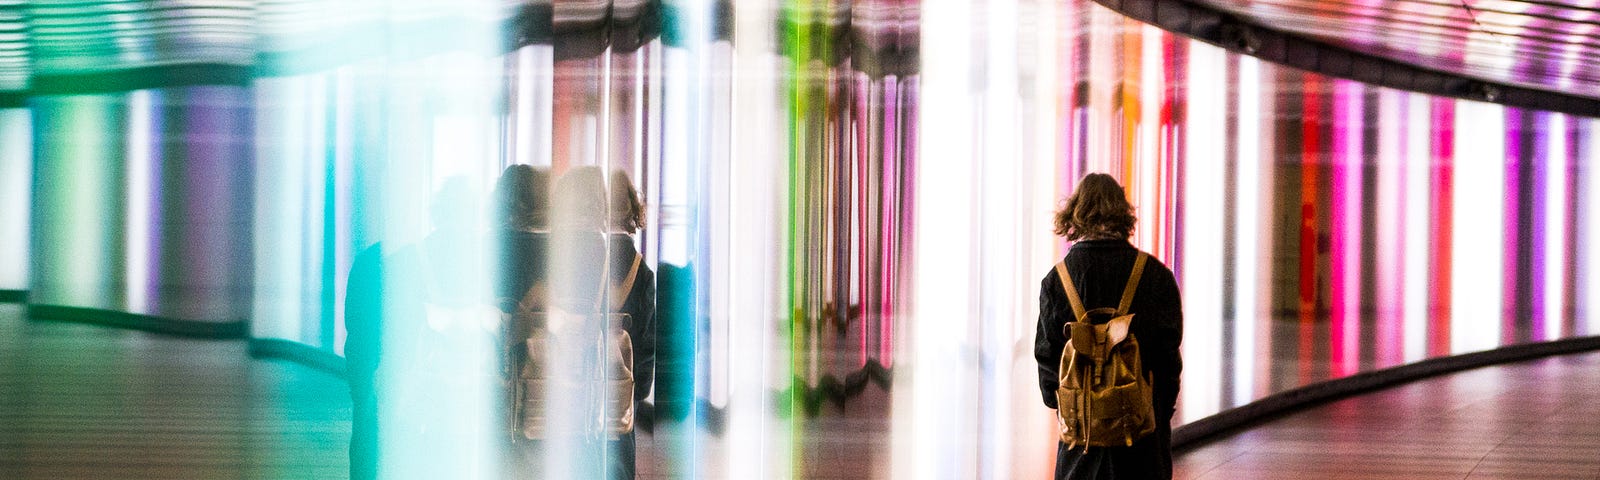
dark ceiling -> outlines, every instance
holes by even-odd
[[[1537,1],[1481,0],[1193,0],[1197,3],[1232,14],[1249,23],[1306,37],[1361,53],[1482,80],[1600,98],[1600,6],[1600,0],[1547,0]]]
[[[1600,0],[1094,0],[1101,4],[1161,27],[1290,66],[1397,88],[1504,103],[1509,105],[1600,116]],[[347,0],[0,0],[0,97],[74,90],[87,85],[122,88],[112,80],[149,70],[149,84],[178,80],[240,82],[256,75],[314,69],[362,55],[361,26],[375,23],[359,6],[373,3]],[[459,19],[404,27],[411,34],[394,37],[425,45],[457,31],[529,24],[537,27],[513,28],[516,42],[546,42],[589,17],[583,6],[608,4],[606,0],[562,2],[552,16],[550,1],[503,0],[504,9],[486,19],[459,15],[445,2],[407,1],[403,17]],[[664,22],[673,12],[645,16],[637,6],[654,4],[654,0],[610,0],[613,14]],[[647,38],[656,33],[650,28],[611,28],[614,37]],[[900,33],[901,42],[917,38]],[[915,25],[898,30],[916,32]]]

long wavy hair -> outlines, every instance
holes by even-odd
[[[496,206],[494,213],[496,225],[515,230],[534,230],[547,228],[549,221],[550,200],[549,196],[550,184],[548,171],[523,164],[517,164],[507,167],[496,184],[494,195]]]
[[[1054,220],[1054,232],[1070,241],[1085,239],[1126,239],[1131,236],[1136,220],[1133,208],[1127,199],[1124,190],[1112,176],[1102,173],[1090,173],[1081,180],[1073,193],[1056,213]]]
[[[631,234],[636,232],[644,227],[644,209],[637,190],[625,171],[618,169],[612,171],[609,182],[610,196],[610,211],[611,229]]]

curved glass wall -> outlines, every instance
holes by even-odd
[[[379,471],[389,476],[508,475],[522,456],[504,442],[510,422],[496,350],[502,321],[494,280],[514,267],[486,255],[497,250],[496,184],[505,166],[524,163],[548,174],[562,206],[562,180],[589,167],[621,172],[641,196],[643,228],[629,239],[654,281],[654,384],[640,395],[637,467],[640,473],[728,478],[859,476],[1043,477],[1052,467],[1056,426],[1039,399],[1032,346],[1040,278],[1069,247],[1051,232],[1052,212],[1086,172],[1109,172],[1126,186],[1140,218],[1133,241],[1174,269],[1185,299],[1184,374],[1177,425],[1295,387],[1416,361],[1521,343],[1595,335],[1600,327],[1586,312],[1600,291],[1594,252],[1597,120],[1394,91],[1277,67],[1133,22],[1085,0],[1000,2],[985,6],[886,0],[865,2],[609,3],[375,2],[359,10],[344,2],[260,2],[256,77],[244,86],[169,87],[117,93],[33,96],[26,110],[0,110],[0,252],[26,256],[30,273],[0,259],[0,289],[32,287],[34,302],[103,308],[195,320],[249,318],[251,337],[286,340],[347,357],[379,420]],[[223,64],[239,59],[225,35],[204,52]],[[561,477],[583,466],[554,460],[544,473]],[[557,459],[592,455],[581,447],[551,447]],[[31,222],[6,215],[30,203]],[[352,16],[309,14],[321,5]],[[219,22],[248,11],[228,6]]]

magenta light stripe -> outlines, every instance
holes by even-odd
[[[1363,120],[1361,84],[1336,79],[1333,84],[1333,116],[1331,149],[1333,164],[1330,213],[1331,233],[1330,271],[1332,364],[1332,373],[1336,376],[1347,376],[1359,370],[1359,328],[1361,279],[1360,274],[1361,247],[1362,147]]]
[[[1534,127],[1525,123],[1526,116],[1522,110],[1507,108],[1505,112],[1506,134],[1505,156],[1506,160],[1504,186],[1505,193],[1504,210],[1502,290],[1502,312],[1483,312],[1484,315],[1498,315],[1501,321],[1501,345],[1515,343],[1518,337],[1517,318],[1520,313],[1517,307],[1523,273],[1529,265],[1527,259],[1521,258],[1520,251],[1522,245],[1527,239],[1522,238],[1521,226],[1523,219],[1520,210],[1521,202],[1522,164],[1531,161],[1530,146],[1523,144],[1524,129]]]
[[[881,203],[879,209],[881,216],[879,223],[885,230],[880,240],[878,264],[881,281],[877,283],[879,290],[875,307],[879,313],[878,356],[881,362],[885,362],[892,347],[888,340],[891,336],[888,328],[890,324],[890,305],[897,302],[894,292],[895,281],[898,277],[894,259],[899,248],[898,237],[901,228],[895,221],[899,202],[895,201],[898,190],[895,183],[900,177],[895,160],[899,150],[899,141],[902,137],[898,123],[898,92],[899,77],[886,76],[883,82],[883,130],[885,137],[883,143],[883,160],[880,164]]]
[[[866,366],[869,358],[870,306],[874,296],[871,288],[874,269],[867,259],[873,242],[873,230],[869,227],[872,216],[870,210],[872,194],[870,186],[870,171],[873,164],[878,164],[871,154],[871,141],[868,133],[871,117],[871,79],[865,73],[854,74],[855,84],[853,91],[855,106],[852,110],[855,118],[852,128],[856,143],[856,148],[849,149],[855,169],[852,185],[856,190],[854,207],[856,236],[852,246],[855,253],[856,277],[856,290],[860,293],[859,304],[845,308],[857,315],[858,335],[858,368]],[[850,325],[848,317],[844,325]]]

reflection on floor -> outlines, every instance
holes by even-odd
[[[344,478],[350,414],[347,390],[340,379],[298,364],[248,359],[243,342],[187,339],[75,324],[24,321],[22,306],[0,304],[0,478]],[[1600,479],[1600,352],[1479,369],[1427,380],[1340,401],[1278,419],[1182,455],[1177,460],[1178,479],[1323,478],[1551,478]],[[870,385],[863,395],[798,423],[795,476],[811,478],[884,477],[888,472],[887,393]],[[640,436],[640,478],[664,478],[687,471],[673,467],[656,434]],[[728,461],[716,436],[701,436],[695,475],[718,478]]]
[[[139,478],[340,478],[346,477],[350,411],[348,390],[340,378],[302,366],[278,361],[249,360],[242,341],[197,340],[76,324],[25,321],[21,305],[0,304],[0,479]]]
[[[1324,405],[1263,424],[1180,456],[1176,461],[1177,479],[1293,479],[1297,478],[1408,479],[1470,479],[1517,478],[1600,479],[1600,353],[1586,353],[1478,369],[1417,382]]]

